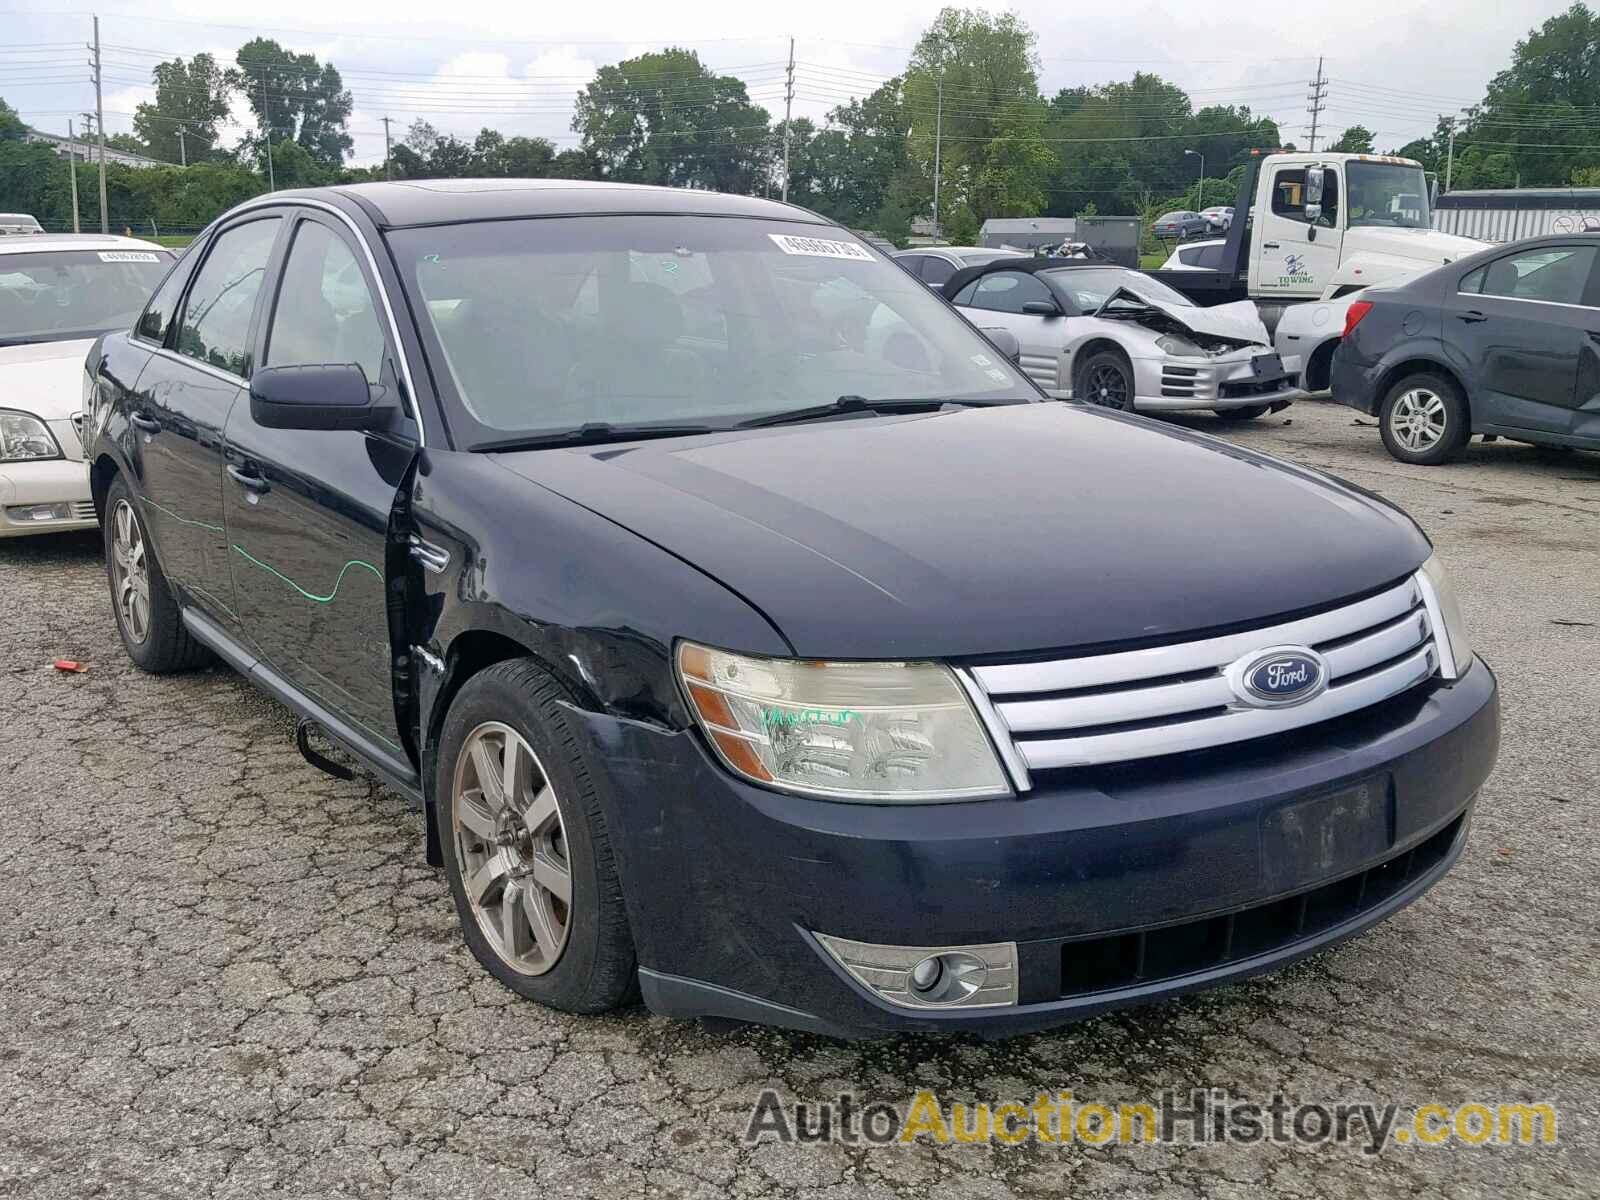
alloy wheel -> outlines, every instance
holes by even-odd
[[[1094,366],[1088,373],[1086,380],[1085,397],[1089,403],[1115,409],[1126,409],[1128,400],[1128,384],[1125,375],[1118,367],[1108,364]]]
[[[1435,447],[1445,435],[1448,417],[1445,401],[1431,389],[1418,387],[1405,391],[1395,402],[1389,415],[1390,432],[1402,447],[1411,453],[1423,453]]]
[[[527,741],[513,728],[498,722],[486,722],[471,730],[457,760],[453,784],[453,844],[465,894],[483,936],[501,960],[514,971],[528,975],[542,975],[556,964],[567,942],[572,920],[572,875],[562,817],[553,786]]]
[[[133,642],[142,644],[148,639],[150,628],[150,599],[149,576],[145,542],[140,524],[129,501],[123,499],[118,502],[113,513],[112,573],[114,598],[124,631]]]

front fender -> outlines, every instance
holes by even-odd
[[[1343,287],[1366,287],[1382,282],[1399,282],[1442,265],[1444,261],[1426,261],[1369,251],[1345,257],[1329,279],[1328,290],[1333,291]]]

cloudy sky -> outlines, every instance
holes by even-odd
[[[673,6],[629,0],[574,6],[465,0],[446,6],[409,0],[278,1],[270,6],[234,0],[164,2],[100,9],[108,131],[129,130],[135,104],[150,97],[149,68],[160,59],[208,50],[227,62],[239,45],[258,33],[336,64],[356,99],[351,125],[357,164],[382,161],[384,115],[393,118],[396,137],[417,117],[469,138],[484,126],[576,144],[570,125],[572,97],[598,66],[669,44],[694,48],[710,67],[746,79],[753,99],[780,115],[789,37],[796,38],[796,115],[817,116],[902,69],[910,49],[939,8],[936,0],[879,0],[873,5],[819,0],[796,6],[760,6],[734,0],[692,0]],[[1514,42],[1570,0],[1513,0],[1471,8],[1412,0],[1344,0],[1336,5],[1250,0],[1221,4],[1150,0],[1064,5],[1043,0],[980,6],[1018,12],[1036,31],[1045,94],[1063,86],[1128,78],[1137,70],[1153,71],[1189,90],[1197,107],[1211,103],[1246,104],[1279,120],[1285,139],[1305,140],[1307,83],[1323,55],[1328,87],[1325,127],[1368,126],[1383,151],[1432,129],[1435,115],[1480,100],[1487,80],[1508,62]],[[91,36],[89,12],[27,3],[0,13],[8,37],[0,45],[0,94],[35,127],[65,133],[67,118],[94,106],[81,44]]]

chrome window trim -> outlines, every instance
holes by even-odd
[[[1508,296],[1492,293],[1469,293],[1457,290],[1458,296],[1479,300],[1490,299],[1518,303],[1538,304],[1580,310],[1592,313],[1600,311],[1600,306],[1595,306],[1523,297]]]
[[[302,207],[329,214],[339,219],[348,229],[363,253],[382,306],[399,365],[412,418],[417,425],[418,448],[427,448],[425,424],[407,353],[387,290],[375,256],[361,228],[341,209],[324,201],[300,197],[277,197],[270,195],[243,203],[229,214],[267,207]]]
[[[152,354],[163,356],[175,362],[194,367],[236,386],[248,387],[248,379],[244,377],[214,366],[209,363],[163,346],[144,343]]]

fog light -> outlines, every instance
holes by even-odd
[[[66,504],[35,504],[29,505],[7,506],[6,513],[11,520],[17,522],[33,522],[59,520],[67,520],[70,516],[70,507]]]
[[[920,961],[911,971],[911,983],[914,990],[919,993],[925,993],[931,990],[939,981],[943,973],[940,956],[931,956]]]
[[[913,947],[864,943],[817,933],[817,940],[851,977],[889,1003],[908,1008],[971,1008],[1010,1005],[1017,1003],[1017,950],[1014,942],[944,947]]]

